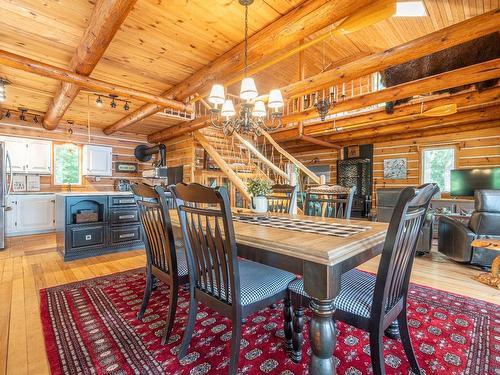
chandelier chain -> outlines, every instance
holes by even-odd
[[[245,35],[244,46],[244,76],[247,77],[248,54],[248,5],[245,5],[245,27],[244,31]]]

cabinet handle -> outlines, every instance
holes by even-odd
[[[126,238],[136,237],[135,236],[135,234],[133,233],[128,233],[126,234],[121,234],[119,235],[119,239]]]
[[[121,205],[121,203],[132,203],[135,201],[132,199],[121,199],[118,201]]]
[[[85,237],[85,241],[86,239],[87,241],[92,239],[92,236],[90,235],[86,235]]]
[[[135,218],[135,215],[131,214],[129,215],[122,215],[118,216],[118,219],[131,219]]]

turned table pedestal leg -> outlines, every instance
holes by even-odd
[[[312,299],[310,305],[312,312],[312,317],[310,323],[310,340],[312,353],[309,368],[309,374],[326,375],[331,375],[336,373],[333,355],[336,343],[335,321],[333,320],[334,306],[333,300],[322,300]]]

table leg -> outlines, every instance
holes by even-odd
[[[480,275],[475,276],[475,279],[487,285],[489,285],[497,288],[500,289],[500,280],[499,276],[500,260],[500,256],[498,256],[493,260],[491,268],[491,272],[484,273],[478,274]]]
[[[334,307],[333,299],[319,300],[313,298],[310,303],[310,307],[312,311],[312,317],[310,323],[310,340],[312,352],[309,368],[310,375],[331,375],[336,373],[333,357],[333,352],[336,345],[336,340],[335,323],[333,319]]]

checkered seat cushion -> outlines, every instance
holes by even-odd
[[[341,278],[341,289],[339,294],[335,300],[335,307],[340,310],[367,318],[370,317],[371,308],[376,277],[367,273],[354,269],[343,274]],[[303,281],[302,279],[298,279],[290,283],[289,290],[305,297],[310,298],[310,297],[305,291]]]
[[[186,256],[184,249],[180,249],[176,251],[177,260],[178,276],[184,276],[188,275],[188,268]]]
[[[286,290],[290,282],[295,279],[295,274],[252,261],[244,260],[238,260],[240,279],[240,291],[241,305],[246,306],[265,299]],[[223,284],[221,290],[222,295],[221,298],[225,300],[225,289]],[[200,280],[199,285],[206,292],[203,280]],[[214,290],[212,294],[219,297],[219,290]],[[231,296],[229,296],[229,302],[231,302]],[[231,293],[230,287],[228,292]]]

